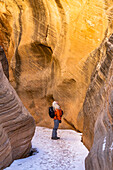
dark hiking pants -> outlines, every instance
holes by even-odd
[[[55,138],[57,137],[57,130],[59,126],[59,120],[54,120],[54,127],[52,133],[52,137]]]

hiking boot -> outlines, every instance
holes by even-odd
[[[57,137],[57,139],[60,139],[60,137]]]
[[[51,139],[55,140],[59,139],[56,137],[51,137]]]
[[[55,140],[60,139],[60,137],[51,137],[51,139]]]

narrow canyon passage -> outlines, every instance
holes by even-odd
[[[35,155],[31,156],[27,158],[14,161],[12,165],[4,170],[8,170],[54,170],[85,170],[85,166],[84,161],[88,153],[88,151],[82,143],[81,140],[81,133],[78,133],[72,130],[62,130],[58,129],[58,136],[62,137],[61,138],[61,139],[56,141],[52,140],[51,141],[51,137],[52,129],[50,129],[42,127],[37,127],[35,133],[33,140],[32,139],[33,148],[38,148],[36,149],[40,152]]]

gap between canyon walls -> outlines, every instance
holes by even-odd
[[[19,84],[19,80],[21,73],[21,56],[19,55],[18,48],[19,47],[22,35],[22,18],[21,20],[22,14],[22,6],[20,5],[18,5],[17,1],[14,0],[14,2],[17,6],[19,10],[19,18],[18,16],[19,30],[20,28],[17,42],[15,49],[15,55],[14,53],[15,57],[15,62],[16,60],[15,66],[15,70],[13,72],[16,84],[16,88],[15,86],[16,91],[18,91]],[[18,28],[16,26],[16,22],[15,24],[15,28]]]

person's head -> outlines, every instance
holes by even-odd
[[[53,108],[56,109],[60,109],[60,106],[57,101],[54,101],[52,104]]]

